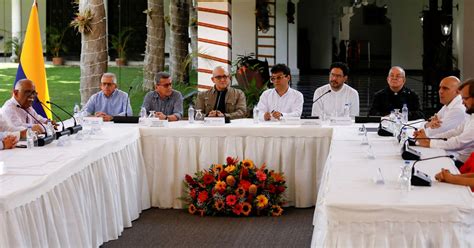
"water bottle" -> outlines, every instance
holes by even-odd
[[[194,119],[195,110],[191,104],[190,103],[188,110],[188,119],[189,123],[194,123],[195,117]]]
[[[147,112],[145,108],[143,107],[141,107],[140,114],[140,118],[146,118],[147,116]]]
[[[402,113],[402,123],[404,123],[404,124],[408,122],[408,109],[407,104],[403,104]]]
[[[80,107],[76,102],[73,110],[75,117],[81,110],[81,108]]]
[[[35,144],[34,143],[34,139],[36,136],[36,135],[32,129],[30,128],[28,128],[26,134],[27,149],[31,149],[33,148]]]
[[[53,125],[51,121],[48,121],[46,127],[46,131],[45,129],[47,136],[53,136],[51,135],[55,134],[55,130]]]
[[[407,128],[405,127],[403,127],[400,135],[400,142],[402,145],[405,144],[406,140],[408,139]]]
[[[350,107],[349,103],[346,103],[344,106],[344,116],[345,118],[349,118],[350,116]]]
[[[389,120],[392,122],[389,122],[389,129],[392,133],[395,132],[395,127],[394,122],[396,121],[396,117],[395,112],[396,111],[392,110],[389,116]]]
[[[404,161],[404,163],[401,167],[401,170],[399,178],[399,185],[401,190],[404,191],[410,191],[411,189],[411,169],[410,162],[408,161]]]
[[[393,133],[393,136],[396,137],[399,133],[401,131],[402,125],[401,117],[399,116],[396,117],[395,129]]]
[[[254,123],[258,123],[259,121],[259,110],[256,105],[253,109],[253,119]]]

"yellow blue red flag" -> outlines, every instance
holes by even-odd
[[[20,61],[17,72],[15,83],[19,81],[18,80],[26,78],[32,80],[35,84],[38,95],[33,104],[33,107],[37,113],[43,116],[43,117],[51,119],[51,112],[47,109],[43,108],[39,100],[45,104],[50,100],[48,87],[44,63],[42,44],[39,21],[38,14],[38,8],[35,0],[30,13],[26,32],[20,57]],[[47,104],[49,109],[51,107]]]

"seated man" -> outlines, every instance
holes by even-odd
[[[440,102],[444,105],[435,115],[431,117],[429,122],[424,125],[426,134],[428,136],[433,136],[450,130],[456,128],[459,124],[464,122],[469,116],[465,113],[466,109],[462,102],[461,96],[459,94],[458,88],[460,84],[460,80],[456,77],[450,76],[441,80],[439,87],[439,96]]]
[[[457,162],[458,167],[462,161],[464,163],[474,149],[474,79],[469,79],[459,86],[463,103],[466,108],[466,113],[470,115],[468,119],[457,127],[456,128],[440,134],[432,136],[435,138],[447,138],[447,141],[441,140],[434,140],[426,139],[427,135],[423,129],[414,132],[415,139],[417,137],[417,142],[420,146],[427,147],[440,148],[446,150],[456,156],[456,159],[461,162]]]
[[[302,113],[304,100],[302,93],[294,89],[290,88],[291,74],[290,70],[285,64],[276,64],[271,69],[271,81],[275,88],[264,91],[260,97],[257,107],[259,110],[261,115],[266,122],[272,119],[280,120],[283,117],[300,117]]]
[[[32,106],[37,94],[34,83],[28,79],[20,79],[15,85],[12,98],[5,102],[2,108],[2,118],[9,120],[9,128],[4,131],[21,131],[31,127],[33,131],[40,133],[44,132],[42,126],[38,124],[38,121],[44,124],[46,124],[49,120],[43,117],[36,112]],[[27,114],[27,112],[31,114],[34,118]]]
[[[373,103],[369,111],[369,116],[384,116],[389,115],[392,110],[397,109],[402,110],[403,104],[407,104],[409,112],[408,117],[409,120],[424,118],[424,116],[420,109],[420,104],[418,95],[415,92],[404,86],[406,81],[405,72],[401,67],[395,66],[390,69],[388,77],[387,76],[388,87],[375,93]]]
[[[224,68],[219,66],[219,67],[214,68],[213,73],[212,80],[214,84],[213,88],[198,94],[196,101],[196,109],[202,109],[205,115],[210,117],[223,116],[227,117],[230,119],[245,118],[247,113],[246,100],[245,95],[242,90],[230,87],[230,80],[231,78],[228,73]]]
[[[439,181],[440,182],[444,182],[453,184],[466,186],[470,186],[472,191],[474,192],[474,151],[462,166],[461,166],[460,170],[461,174],[457,175],[453,174],[451,174],[449,170],[443,169],[441,171],[435,175],[435,179]]]
[[[94,115],[97,117],[102,117],[104,121],[109,121],[113,120],[113,116],[125,116],[125,110],[128,116],[132,116],[133,115],[127,93],[117,89],[117,80],[115,74],[111,73],[104,73],[101,78],[101,86],[100,84],[101,91],[91,96],[83,109],[88,115]]]
[[[148,115],[150,111],[155,111],[155,117],[156,117],[162,120],[176,121],[181,119],[183,115],[183,98],[180,92],[172,89],[172,84],[171,79],[169,74],[165,72],[158,72],[155,76],[155,90],[147,93],[145,97],[143,102],[142,107],[146,109]]]

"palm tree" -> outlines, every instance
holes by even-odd
[[[197,69],[198,65],[198,61],[197,52],[198,54],[197,47],[198,49],[197,42],[198,44],[197,39],[198,33],[197,35],[198,29],[197,22],[198,18],[197,13],[197,0],[191,0],[190,7],[190,27],[191,45],[191,49],[193,54],[192,61],[192,67],[193,69]]]
[[[147,35],[145,56],[144,63],[144,74],[143,89],[150,90],[154,88],[154,74],[159,71],[163,71],[164,69],[165,57],[164,59],[165,49],[165,30],[164,9],[164,5],[163,0],[148,0],[148,8],[144,11],[147,15]]]
[[[104,0],[79,0],[79,12],[72,24],[76,26],[80,31],[82,28],[81,37],[81,42],[80,73],[81,71],[80,85],[81,103],[84,104],[89,100],[90,96],[99,91],[100,81],[101,75],[107,71],[108,55],[106,23],[104,3]],[[73,23],[77,20],[76,24]]]
[[[189,75],[188,71],[189,67],[188,45],[189,41],[188,27],[189,29],[189,4],[191,0],[171,0],[170,5],[170,70],[173,82],[182,82],[184,83],[188,82]]]

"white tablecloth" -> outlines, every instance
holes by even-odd
[[[468,187],[457,186],[433,181],[432,187],[415,187],[409,192],[404,192],[399,189],[397,180],[403,161],[400,156],[399,148],[392,138],[379,137],[372,133],[368,135],[377,159],[367,159],[367,146],[361,145],[361,137],[357,135],[356,127],[336,128],[329,156],[326,163],[314,216],[314,230],[312,242],[312,247],[474,247],[474,212],[472,195]],[[426,173],[433,177],[442,167],[457,171],[452,161],[447,158],[420,162],[415,165],[417,169]],[[429,157],[445,154],[442,150],[417,148],[422,152],[422,157]],[[385,179],[385,185],[378,185],[372,180],[375,176],[379,167]]]
[[[321,175],[331,142],[332,129],[315,126],[301,126],[281,125],[277,123],[270,123],[254,125],[251,120],[237,120],[228,125],[212,127],[197,124],[191,125],[185,122],[172,123],[166,128],[140,128],[142,139],[142,144],[151,196],[152,206],[164,208],[182,208],[182,202],[177,198],[182,196],[184,175],[188,174],[192,175],[199,170],[208,169],[211,164],[224,163],[227,156],[233,156],[242,159],[251,159],[259,166],[265,163],[271,169],[285,173],[288,188],[286,195],[289,201],[289,205],[299,207],[309,207],[315,204]]]
[[[131,221],[137,218],[142,210],[150,207],[150,202],[138,128],[115,128],[107,124],[103,129],[103,134],[81,141],[73,140],[71,146],[57,147],[57,141],[45,147],[39,147],[32,150],[21,149],[5,150],[0,153],[0,161],[4,161],[8,172],[0,177],[0,247],[96,247],[106,241],[118,238],[124,227],[131,227]]]

